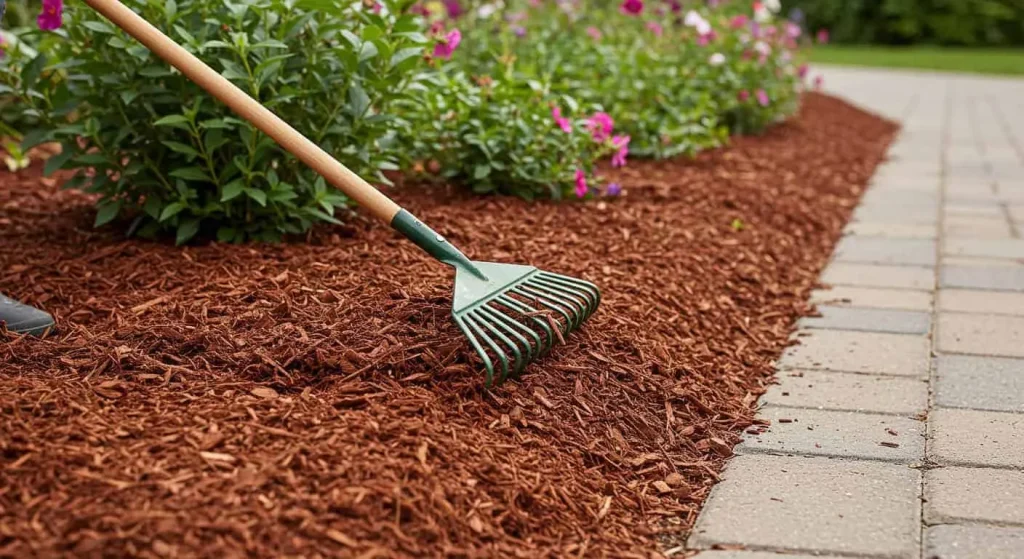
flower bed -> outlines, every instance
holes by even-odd
[[[478,193],[504,193],[526,198],[579,199],[615,195],[621,187],[595,171],[597,162],[609,157],[613,167],[625,166],[630,157],[669,157],[719,146],[733,133],[756,133],[794,113],[808,75],[796,52],[807,36],[798,24],[779,17],[779,2],[714,2],[684,10],[679,2],[457,1],[415,3],[411,1],[261,0],[236,4],[219,0],[179,0],[168,4],[128,0],[128,5],[361,175],[386,185],[389,171],[464,186]],[[17,30],[0,65],[0,111],[12,134],[23,135],[20,151],[50,140],[64,147],[46,168],[77,170],[70,185],[101,194],[94,225],[118,224],[141,237],[171,236],[180,244],[198,238],[226,241],[275,240],[304,233],[315,223],[343,221],[348,201],[274,144],[86,6],[47,0],[38,19],[39,30]]]
[[[225,244],[175,248],[92,230],[92,197],[41,178],[38,162],[24,173],[0,175],[0,286],[55,313],[61,333],[42,341],[4,338],[0,350],[0,549],[12,555],[397,556],[581,556],[644,557],[681,543],[740,431],[751,425],[753,407],[853,206],[895,131],[894,125],[827,97],[809,94],[794,120],[691,160],[640,162],[605,172],[624,188],[621,197],[568,204],[474,197],[457,187],[403,184],[397,197],[476,257],[526,262],[596,281],[606,297],[585,328],[517,381],[488,392],[449,316],[448,272],[385,228],[354,217],[345,227],[314,231],[307,242],[254,247]]]

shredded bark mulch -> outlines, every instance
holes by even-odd
[[[603,289],[603,304],[586,326],[518,381],[487,392],[470,350],[449,319],[451,273],[386,228],[364,219],[318,231],[305,242],[266,246],[208,245],[182,248],[122,238],[110,230],[94,231],[89,197],[41,177],[39,165],[19,174],[0,174],[0,290],[55,313],[60,332],[42,341],[0,333],[0,556],[352,556],[651,557],[682,541],[740,432],[753,424],[753,405],[770,381],[772,369],[840,232],[897,127],[832,98],[809,93],[799,116],[767,133],[688,160],[633,163],[615,175],[628,193],[624,198],[565,204],[474,197],[437,187],[399,188],[397,199],[476,259],[527,263],[594,281]]]

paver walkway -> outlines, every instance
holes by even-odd
[[[880,167],[822,279],[835,289],[813,293],[823,316],[802,320],[799,341],[779,361],[779,383],[762,398],[761,416],[772,421],[767,431],[748,433],[710,497],[687,544],[702,559],[777,559],[808,556],[937,559],[1024,559],[1024,81],[955,75],[829,68],[825,72],[826,88],[864,107],[901,121],[905,127],[890,150],[890,161]]]

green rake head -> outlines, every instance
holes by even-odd
[[[452,316],[457,325],[466,337],[486,368],[488,387],[520,375],[528,364],[548,351],[556,343],[560,343],[596,311],[600,301],[600,292],[596,285],[583,280],[540,270],[530,266],[471,261],[439,235],[403,209],[393,218],[392,226],[437,259],[454,267],[456,271]]]
[[[469,262],[471,267],[457,264],[452,317],[486,367],[488,386],[505,381],[509,376],[518,377],[529,363],[545,353],[557,342],[561,342],[596,310],[600,301],[600,292],[594,284],[575,278],[539,270],[529,266],[483,262]]]

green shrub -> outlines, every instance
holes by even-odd
[[[1024,45],[1024,2],[1016,0],[787,0],[786,9],[798,9],[811,29],[830,28],[832,40],[842,43],[873,44],[928,44],[972,46]]]
[[[15,53],[0,62],[0,83],[41,126],[25,133],[24,147],[47,141],[62,142],[63,152],[46,163],[47,173],[61,168],[78,170],[69,184],[101,195],[95,224],[101,225],[123,215],[133,218],[131,231],[145,237],[172,230],[179,244],[201,234],[227,241],[271,240],[305,231],[316,221],[335,221],[334,212],[348,200],[249,124],[232,116],[229,110],[85,5],[70,5],[61,31],[67,40],[55,41],[32,60]],[[397,169],[402,161],[394,139],[404,126],[389,109],[409,91],[410,82],[418,78],[425,42],[418,17],[397,15],[409,2],[391,2],[378,14],[360,4],[337,1],[252,0],[241,2],[214,0],[131,0],[127,4],[362,176],[384,182],[381,170]]]

